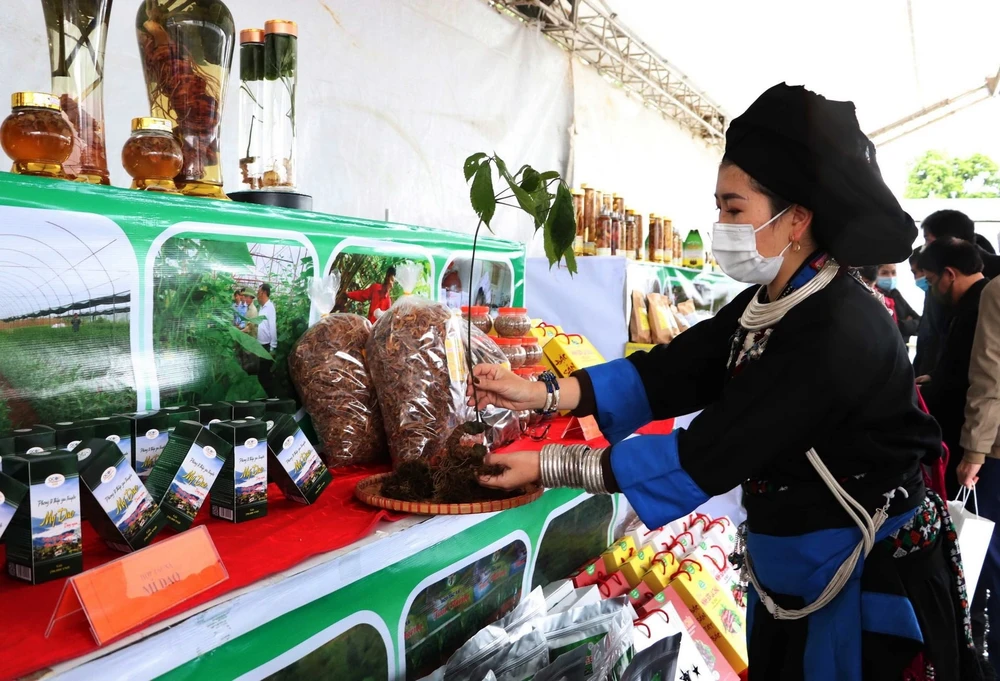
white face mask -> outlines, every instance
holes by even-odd
[[[765,285],[770,283],[774,280],[783,261],[783,254],[791,245],[791,241],[777,256],[763,257],[757,249],[755,234],[774,222],[787,211],[790,206],[756,229],[750,224],[735,224],[715,223],[713,227],[712,246],[713,255],[723,272],[730,277],[743,283]]]

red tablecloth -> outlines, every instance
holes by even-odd
[[[329,490],[311,508],[286,500],[273,484],[269,489],[270,500],[267,517],[239,525],[208,517],[207,510],[203,510],[196,524],[206,524],[230,577],[227,581],[185,602],[149,622],[145,626],[177,615],[198,605],[292,567],[316,555],[336,550],[367,536],[378,521],[393,518],[388,512],[365,506],[353,498],[355,485],[363,478],[387,469],[369,468],[338,472]],[[0,581],[0,679],[12,679],[94,651],[97,647],[88,629],[59,628],[48,641],[44,634],[63,587],[63,579],[32,587],[3,575]],[[84,567],[89,570],[123,555],[106,547],[88,523],[84,522]],[[557,418],[551,423],[544,440],[524,439],[508,447],[504,451],[539,450],[544,444],[580,442],[560,439],[569,422],[569,418]],[[672,420],[651,424],[639,432],[646,434],[665,434],[672,430]],[[608,446],[605,440],[596,440],[590,443],[595,447]],[[0,566],[5,559],[5,547],[0,544]],[[171,536],[171,531],[165,529],[164,536]]]

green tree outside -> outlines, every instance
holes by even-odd
[[[931,150],[915,161],[911,169],[904,198],[1000,198],[1000,170],[997,163],[987,156],[977,153],[967,157],[951,157],[941,151]]]

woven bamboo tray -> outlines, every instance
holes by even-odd
[[[461,515],[501,511],[525,505],[540,498],[544,490],[540,487],[532,485],[525,494],[506,499],[478,502],[446,504],[442,503],[401,501],[380,495],[383,480],[392,473],[382,473],[364,479],[357,484],[355,491],[356,498],[369,505],[397,512],[428,515]]]

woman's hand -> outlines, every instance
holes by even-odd
[[[496,464],[504,465],[508,469],[498,476],[479,477],[479,482],[484,487],[507,490],[513,490],[523,488],[527,485],[538,482],[540,478],[540,452],[519,452],[506,454],[488,454],[483,461],[486,465]]]
[[[547,393],[544,383],[528,381],[519,377],[500,365],[478,365],[474,369],[467,391],[469,406],[474,406],[478,409],[483,409],[490,405],[515,411],[522,411],[540,409],[544,407]]]
[[[931,382],[931,378],[929,375],[924,375],[916,377],[915,381],[917,385],[923,385]]]
[[[970,488],[974,487],[979,478],[978,474],[982,464],[970,463],[963,460],[959,465],[956,473],[959,484],[965,487]]]

